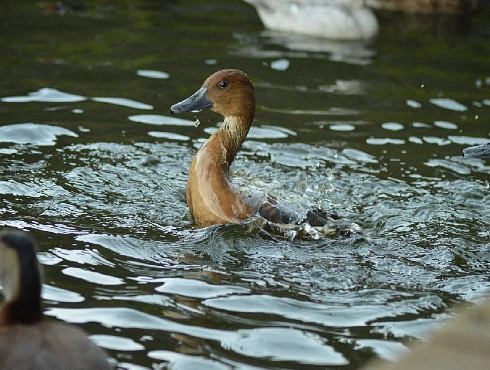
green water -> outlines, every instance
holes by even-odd
[[[375,356],[392,359],[405,352],[407,343],[422,340],[449,317],[457,302],[476,302],[489,288],[489,163],[460,156],[464,147],[485,142],[490,134],[490,11],[486,5],[469,20],[380,14],[381,34],[370,44],[344,44],[265,31],[253,8],[240,1],[159,1],[88,2],[59,12],[50,1],[2,2],[0,16],[2,54],[0,61],[0,225],[28,229],[37,238],[46,276],[44,294],[47,316],[80,325],[106,350],[118,368],[227,369],[356,369]],[[238,68],[247,72],[255,86],[258,107],[254,127],[232,167],[239,180],[281,197],[297,207],[321,206],[362,227],[363,233],[347,238],[306,241],[272,240],[250,223],[195,229],[184,198],[187,172],[194,153],[221,119],[210,111],[177,116],[187,121],[171,121],[169,107],[197,90],[208,75],[221,68]],[[198,117],[201,123],[196,129],[192,122]]]

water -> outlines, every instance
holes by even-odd
[[[2,45],[0,99],[0,224],[30,230],[39,242],[39,256],[46,273],[43,295],[49,319],[76,323],[90,333],[92,339],[106,349],[119,369],[230,369],[356,369],[375,356],[393,359],[406,351],[406,342],[423,340],[447,319],[456,303],[477,301],[489,291],[489,162],[461,157],[463,147],[488,142],[490,107],[490,26],[487,7],[469,22],[443,17],[435,19],[381,16],[382,32],[375,44],[342,44],[264,31],[252,8],[238,1],[140,3],[129,0],[106,5],[90,4],[82,8],[56,10],[49,1],[1,5]],[[277,240],[262,234],[255,219],[242,224],[195,229],[184,198],[188,167],[196,150],[219,124],[220,117],[211,112],[170,117],[168,107],[193,93],[212,71],[229,67],[244,69],[255,83],[258,107],[254,127],[233,168],[236,178],[282,198],[297,207],[321,206],[362,227],[363,233],[347,238],[300,241]]]

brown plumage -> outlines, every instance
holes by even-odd
[[[0,309],[0,369],[48,370],[67,369],[86,370],[91,369],[111,369],[104,352],[87,338],[86,334],[80,329],[70,325],[45,321],[43,317],[41,298],[41,287],[40,270],[36,255],[34,240],[25,232],[8,230],[0,233],[0,282],[5,300]]]
[[[289,224],[302,219],[270,197],[264,196],[256,196],[243,192],[230,181],[229,174],[229,169],[236,155],[247,135],[254,119],[255,111],[255,95],[253,86],[247,75],[241,71],[234,69],[226,69],[217,72],[208,77],[200,89],[190,97],[171,107],[171,113],[179,113],[197,111],[208,108],[222,115],[224,119],[222,126],[203,144],[196,154],[191,164],[186,191],[187,201],[192,215],[200,227],[226,223],[238,223],[245,219],[258,214],[272,223]],[[327,220],[313,210],[303,222],[313,221],[312,226],[323,226]],[[309,217],[314,214],[319,217]]]

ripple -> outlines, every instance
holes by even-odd
[[[355,162],[366,163],[378,163],[378,161],[376,157],[372,155],[356,149],[344,149],[343,151],[342,149],[342,154],[346,156],[346,157],[355,161]]]
[[[340,108],[332,108],[324,110],[320,110],[316,109],[317,110],[293,109],[283,109],[273,108],[262,106],[260,108],[265,111],[272,112],[281,113],[291,115],[317,115],[321,116],[326,115],[324,116],[353,115],[358,115],[359,111],[354,109]]]
[[[84,280],[88,282],[97,284],[102,285],[119,285],[124,284],[124,280],[116,277],[111,276],[97,272],[87,270],[75,267],[69,267],[62,270],[62,272],[66,275],[78,278]]]
[[[335,124],[333,125],[329,125],[329,129],[335,131],[344,131],[344,132],[356,130],[354,125],[346,124]]]
[[[382,318],[393,317],[403,313],[406,308],[401,304],[394,304],[390,307],[381,305],[364,305],[352,306],[347,303],[338,302],[338,304],[322,304],[310,302],[305,302],[283,297],[276,297],[265,295],[247,295],[245,296],[234,296],[210,299],[203,302],[205,306],[230,312],[235,312],[273,315],[305,323],[315,323],[330,327],[341,327],[364,326],[371,322]],[[378,300],[388,297],[390,293],[384,291],[384,296],[378,297]]]
[[[320,91],[332,93],[335,93],[347,95],[362,95],[364,92],[364,86],[362,81],[356,80],[335,80],[335,84],[329,85],[322,85],[318,87]]]
[[[464,105],[458,102],[453,99],[447,98],[434,98],[429,100],[431,101],[430,102],[438,107],[446,109],[460,112],[467,111],[468,108]]]
[[[480,145],[485,144],[490,141],[489,140],[488,138],[472,137],[468,136],[448,136],[448,139],[452,141],[452,142],[456,144],[467,145]]]
[[[149,131],[148,134],[149,136],[157,138],[162,138],[171,140],[182,141],[189,141],[190,137],[183,135],[178,134],[169,132],[153,131]]]
[[[302,168],[313,167],[318,164],[319,161],[326,161],[335,163],[346,158],[338,158],[337,154],[335,151],[324,148],[316,148],[311,146],[295,145],[297,144],[289,145],[282,145],[275,143],[267,148],[268,153],[272,161],[289,167],[295,167]]]
[[[118,369],[131,370],[149,370],[149,368],[131,363],[122,361],[118,361],[118,365],[117,367]]]
[[[43,300],[49,300],[57,302],[68,302],[72,303],[83,302],[85,299],[81,294],[57,287],[52,286],[47,284],[43,284],[42,295]]]
[[[146,110],[152,110],[153,106],[143,103],[129,99],[124,98],[110,97],[95,97],[91,100],[98,102],[111,104],[128,107],[130,108]]]
[[[421,122],[413,122],[412,125],[413,127],[420,128],[430,128],[433,127],[429,124]]]
[[[356,339],[356,349],[367,348],[372,350],[381,358],[388,361],[394,361],[398,360],[402,356],[407,355],[411,352],[406,346],[401,343],[393,341],[386,340],[372,339]]]
[[[0,142],[7,142],[19,144],[28,144],[42,146],[55,146],[58,136],[64,136],[78,137],[78,134],[62,127],[36,123],[18,123],[2,126],[0,128]]]
[[[223,345],[225,349],[230,349],[239,354],[252,357],[266,358],[275,361],[293,361],[305,364],[328,365],[345,365],[350,362],[342,355],[326,344],[324,340],[317,335],[312,333],[307,333],[301,330],[286,328],[261,328],[249,330],[238,330],[239,336],[234,340]]]
[[[82,250],[76,249],[71,250],[58,247],[51,250],[52,254],[66,261],[76,262],[76,263],[84,265],[92,265],[90,266],[102,265],[114,267],[116,265],[112,262],[111,262],[103,257],[95,250],[86,249]]]
[[[310,58],[312,53],[319,53],[329,55],[329,59],[333,61],[364,65],[371,63],[374,55],[374,51],[368,48],[364,42],[340,42],[336,40],[327,40],[322,38],[312,37],[284,32],[276,32],[268,30],[260,34],[261,39],[257,40],[249,34],[245,35],[235,34],[241,44],[234,48],[232,52],[246,57],[271,58],[286,57],[291,55],[291,51],[295,51],[294,58]],[[277,45],[281,45],[281,49],[276,51]]]
[[[435,120],[434,125],[441,128],[450,129],[457,129],[458,127],[457,125],[451,122],[445,121],[436,121]]]
[[[22,184],[17,182],[13,180],[7,181],[0,181],[0,194],[9,194],[19,196],[28,196],[37,198],[42,196],[41,188],[32,184]]]
[[[15,149],[7,148],[0,148],[0,154],[9,155],[17,153],[19,153],[19,150]]]
[[[55,317],[61,320],[77,324],[96,322],[107,327],[128,328],[135,328],[151,330],[159,330],[184,334],[197,337],[220,341],[227,341],[236,336],[233,332],[217,329],[211,329],[203,327],[194,327],[158,317],[129,308],[88,308],[78,309],[60,308],[52,307],[45,311],[46,315]]]
[[[376,138],[373,137],[366,139],[366,143],[372,145],[386,145],[388,144],[401,145],[405,144],[405,140],[401,139],[383,138]]]
[[[436,144],[440,146],[448,145],[452,142],[451,141],[445,138],[436,137],[430,136],[424,136],[423,139],[426,143],[432,144]]]
[[[286,138],[290,136],[296,136],[297,133],[284,127],[263,125],[261,126],[252,126],[247,136],[247,140],[256,139],[277,139]],[[217,131],[219,129],[215,127],[209,127],[204,129],[204,132],[211,134]]]
[[[35,92],[30,93],[26,96],[17,96],[5,97],[0,100],[6,102],[55,102],[59,103],[78,102],[88,99],[84,96],[76,95],[64,92],[51,88],[42,88]]]
[[[296,136],[297,133],[289,129],[277,126],[262,125],[258,127],[256,126],[252,126],[247,137],[251,139],[256,139],[267,138],[274,139],[285,138],[289,136]]]
[[[97,335],[91,335],[89,338],[93,341],[99,346],[109,350],[132,351],[138,351],[143,350],[146,348],[139,343],[138,343],[131,339],[118,336],[110,335],[104,335],[101,334]]]
[[[166,79],[170,77],[171,76],[167,73],[162,71],[152,70],[138,70],[137,73],[138,77],[139,76],[150,78],[161,79]]]
[[[111,297],[112,300],[128,301],[144,303],[146,305],[157,305],[165,307],[170,307],[173,300],[170,298],[163,295],[159,295],[155,294],[151,295],[132,295],[126,294],[128,295],[116,295]],[[104,298],[96,296],[95,298],[103,299]]]
[[[404,127],[402,124],[394,122],[386,122],[381,125],[381,127],[387,130],[394,131],[398,131],[403,129]]]
[[[29,197],[34,198],[41,198],[45,196],[53,196],[63,194],[67,194],[68,192],[59,186],[49,181],[40,179],[41,183],[37,184],[29,182],[21,183],[14,180],[9,180],[7,181],[0,181],[0,194],[8,194],[12,195]]]
[[[57,224],[42,224],[34,221],[34,222],[29,223],[25,221],[19,220],[8,220],[4,221],[0,220],[0,225],[5,226],[12,227],[20,229],[32,229],[46,232],[56,234],[79,234],[80,232],[74,227],[56,223]]]
[[[106,234],[85,234],[83,235],[79,235],[76,239],[84,242],[99,245],[107,249],[127,257],[131,257],[141,259],[145,259],[151,256],[148,252],[151,252],[143,247],[149,243],[132,237],[120,236],[114,236]],[[156,247],[153,243],[152,247]]]
[[[153,125],[165,125],[186,126],[195,126],[195,122],[193,121],[172,117],[160,115],[133,115],[128,117],[128,119],[134,122],[143,123]]]
[[[290,64],[289,60],[282,58],[283,59],[276,60],[271,62],[270,65],[272,69],[279,71],[284,71],[288,69]]]
[[[163,350],[155,350],[148,353],[148,357],[156,360],[160,360],[169,362],[169,368],[173,370],[188,370],[192,369],[199,370],[197,369],[216,370],[230,370],[235,368],[220,363],[214,360],[206,358],[200,356],[190,355],[174,352]]]
[[[407,105],[413,108],[421,108],[422,106],[422,104],[416,101],[411,99],[407,99],[406,102]]]
[[[423,140],[421,138],[413,136],[410,136],[408,139],[409,142],[417,144],[423,144]]]
[[[156,288],[155,290],[162,293],[175,294],[188,297],[192,297],[202,299],[234,294],[242,294],[249,293],[249,289],[236,286],[218,285],[211,285],[201,281],[191,279],[173,278],[165,278],[157,281],[163,281],[164,285]]]

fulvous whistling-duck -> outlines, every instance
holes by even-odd
[[[226,69],[217,72],[208,77],[200,89],[190,97],[172,106],[171,113],[179,113],[197,111],[208,108],[224,116],[223,124],[200,148],[192,161],[187,184],[186,195],[191,214],[200,227],[226,223],[238,223],[247,218],[259,214],[270,222],[278,224],[290,224],[302,219],[277,203],[274,199],[265,196],[261,197],[254,196],[240,190],[230,181],[229,169],[236,155],[247,135],[254,119],[255,109],[255,99],[254,88],[248,76],[241,71],[234,69]],[[327,215],[322,211],[310,211],[303,221],[313,226],[324,226],[327,221]]]

